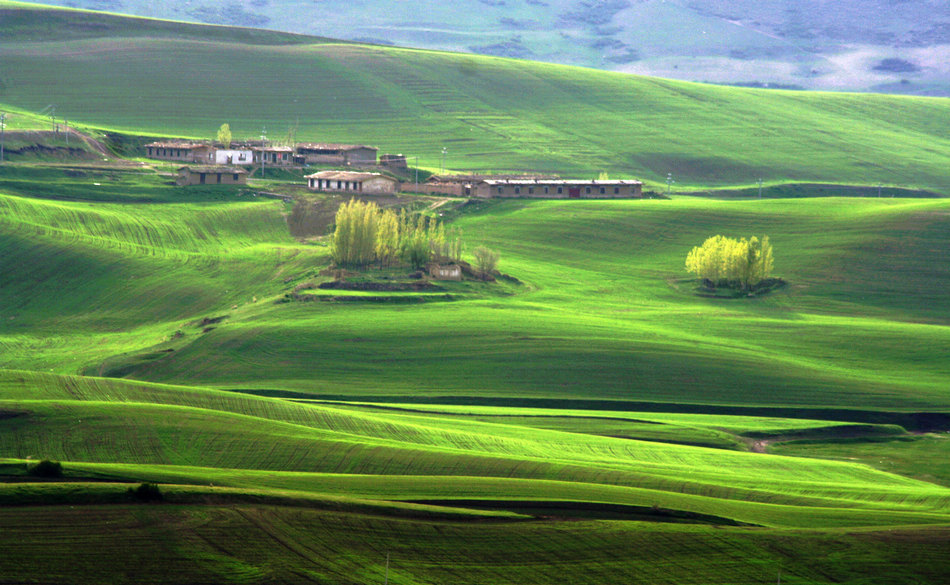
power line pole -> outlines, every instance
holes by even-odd
[[[447,148],[443,147],[441,152],[442,156],[441,161],[440,174],[444,175],[445,161],[445,156],[447,152]]]
[[[0,114],[0,163],[2,163],[4,159],[4,135],[6,114],[5,112]]]
[[[411,157],[414,159],[415,182],[415,187],[417,194],[418,192],[419,181],[418,174],[418,156]]]
[[[762,195],[763,178],[759,178],[758,181],[758,198],[761,199]]]
[[[64,126],[66,138],[66,142],[67,148],[69,145],[69,134],[68,119],[64,119]]]
[[[387,552],[386,563],[385,584],[386,585],[388,585],[389,565],[390,563],[390,554],[391,553]]]
[[[878,189],[878,198],[881,198],[882,194],[882,183],[879,182]]]
[[[265,162],[266,154],[265,150],[266,140],[266,127],[262,128],[261,141],[261,174],[262,180],[265,176]]]
[[[671,191],[671,186],[675,181],[673,180],[672,173],[668,173],[667,182],[667,195],[669,198]]]

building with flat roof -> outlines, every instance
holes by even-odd
[[[376,194],[393,194],[399,191],[399,182],[395,179],[378,173],[343,171],[323,171],[306,176],[308,188],[315,191]]]
[[[246,184],[248,173],[243,169],[235,167],[223,166],[183,166],[178,168],[178,178],[175,183],[180,186],[193,185]]]
[[[487,179],[471,185],[471,195],[482,198],[502,197],[507,198],[588,198],[642,198],[642,182],[634,180],[615,180],[523,179]]]
[[[261,146],[252,146],[251,150],[253,154],[253,164],[259,164],[263,161],[265,165],[282,166],[289,166],[293,164],[293,149],[289,147],[277,146]]]
[[[584,180],[562,179],[555,176],[481,175],[432,176],[425,184],[413,189],[422,193],[444,194],[465,197],[493,198],[497,197],[514,198],[642,198],[642,182],[634,180]]]
[[[318,164],[368,166],[373,166],[377,164],[377,158],[378,148],[369,146],[328,143],[297,143],[295,150],[297,158],[308,164]]]
[[[146,156],[152,159],[199,163],[213,163],[215,150],[210,144],[182,141],[157,141],[145,145]]]

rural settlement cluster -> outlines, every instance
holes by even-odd
[[[211,144],[185,141],[153,142],[145,146],[147,158],[190,163],[179,168],[178,185],[211,184],[245,184],[249,173],[242,166],[267,165],[277,167],[301,167],[314,164],[345,167],[352,170],[325,170],[305,176],[308,188],[314,191],[375,194],[392,194],[403,191],[483,198],[503,197],[512,198],[642,198],[642,182],[634,180],[590,180],[564,179],[551,175],[440,175],[431,177],[424,183],[402,181],[391,175],[407,174],[408,168],[406,156],[399,154],[378,154],[378,148],[372,146],[325,143],[298,143],[293,147],[251,142],[230,145],[226,148],[219,148]]]

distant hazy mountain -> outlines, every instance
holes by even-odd
[[[944,0],[405,0],[195,0],[173,3],[138,0],[51,0],[45,3],[172,19],[265,28],[378,43],[509,56],[690,80],[745,85],[939,95],[950,95],[950,2]]]

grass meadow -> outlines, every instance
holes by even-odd
[[[950,264],[947,186],[947,100],[719,88],[502,59],[357,45],[276,33],[123,18],[0,2],[0,100],[22,130],[39,130],[45,119],[29,115],[49,104],[110,144],[136,144],[149,135],[209,136],[223,121],[250,137],[265,123],[272,138],[299,118],[298,137],[378,144],[436,167],[442,145],[451,170],[527,169],[646,178],[655,187],[672,170],[688,196],[630,201],[451,201],[433,210],[464,234],[467,260],[478,244],[500,251],[502,278],[494,284],[469,280],[421,293],[323,290],[330,261],[326,239],[291,236],[291,203],[255,195],[259,188],[289,190],[290,172],[244,186],[175,187],[171,165],[124,161],[28,159],[0,165],[0,546],[0,582],[73,583],[577,583],[769,583],[781,573],[783,583],[941,583],[950,578],[950,469],[945,464],[950,426]],[[782,287],[760,297],[706,298],[684,271],[687,251],[714,234],[771,237]],[[63,462],[63,478],[34,477],[29,465],[44,458]],[[139,503],[127,491],[144,482],[159,484],[162,502]],[[821,196],[862,191],[881,182],[893,197]],[[434,201],[404,194],[388,204],[423,210]],[[237,63],[240,76],[205,76],[209,64]],[[749,196],[756,177],[770,181],[766,199]],[[281,102],[261,108],[279,86]]]

